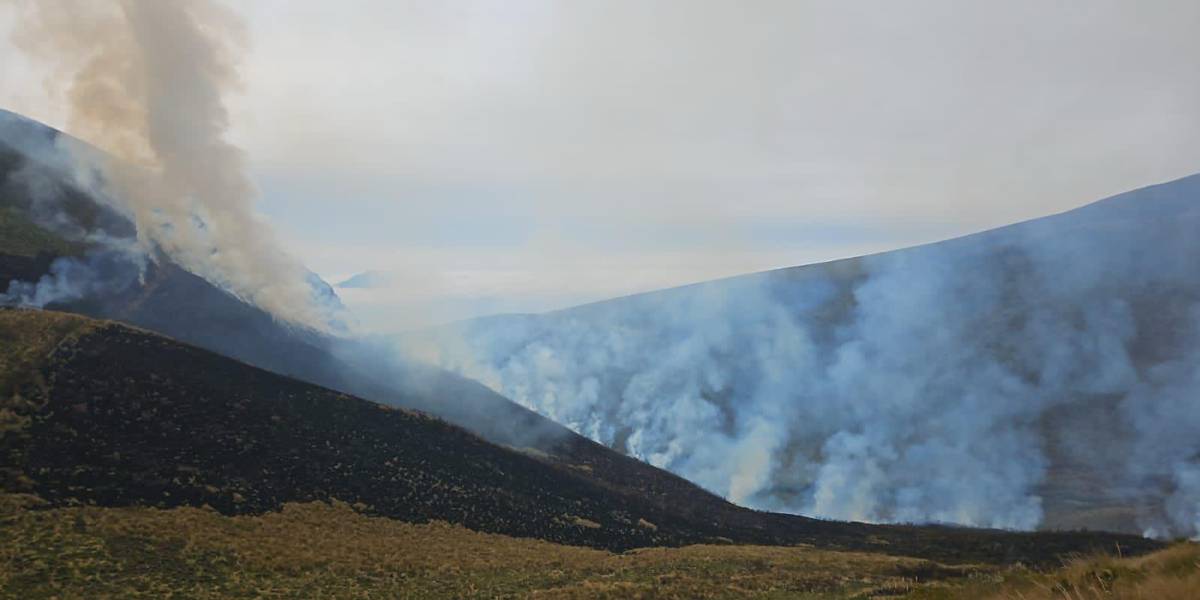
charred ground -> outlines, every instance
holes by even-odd
[[[0,309],[2,370],[4,487],[7,492],[33,493],[54,505],[93,504],[104,506],[210,506],[226,514],[253,514],[280,509],[287,502],[339,499],[363,512],[410,522],[445,521],[481,531],[615,550],[700,543],[809,544],[820,548],[864,550],[956,562],[1047,563],[1071,553],[1120,547],[1126,554],[1148,551],[1160,545],[1138,537],[1088,533],[1016,533],[943,527],[880,526],[822,521],[741,509],[660,471],[657,485],[644,475],[657,470],[623,457],[606,464],[567,464],[492,444],[462,429],[420,412],[394,409],[264,371],[155,334],[112,323],[45,311]],[[675,482],[675,487],[655,497],[663,482]],[[610,476],[594,477],[595,470],[606,470]]]

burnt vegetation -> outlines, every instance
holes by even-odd
[[[665,588],[680,597],[739,597],[764,593],[891,593],[1019,565],[1058,566],[1065,557],[1093,551],[1137,555],[1162,546],[1141,537],[1082,532],[1024,533],[937,526],[905,526],[831,522],[741,508],[681,478],[579,436],[472,381],[430,367],[371,360],[371,346],[358,346],[352,362],[343,340],[286,325],[160,256],[121,288],[37,310],[0,309],[0,498],[20,498],[0,515],[0,531],[20,541],[3,554],[0,591],[30,598],[99,590],[123,597],[135,589],[147,594],[254,595],[261,590],[343,590],[346,581],[362,582],[364,593],[488,596],[557,589],[556,596],[627,595]],[[0,142],[0,285],[42,278],[59,257],[84,257],[94,250],[76,233],[100,230],[114,236],[132,235],[131,225],[86,192]],[[372,552],[349,552],[364,542],[393,554],[425,552],[434,541],[442,554],[427,564],[379,568]],[[313,554],[295,561],[275,560],[307,547],[315,535],[328,540],[349,563]],[[288,533],[247,534],[244,527],[286,522]],[[439,573],[459,563],[478,571],[464,578]],[[50,223],[41,212],[49,206],[61,220]],[[40,177],[36,201],[28,177]],[[37,124],[33,135],[59,135]],[[605,552],[660,547],[616,556]],[[477,564],[467,558],[487,554],[489,562]],[[393,546],[399,532],[408,546]]]
[[[824,521],[742,509],[639,462],[623,457],[573,465],[492,444],[467,431],[420,412],[392,408],[273,374],[165,337],[120,325],[43,311],[0,310],[0,337],[7,348],[29,348],[19,359],[6,359],[3,452],[9,467],[5,491],[32,493],[55,505],[92,504],[103,506],[209,506],[225,514],[257,514],[280,509],[285,503],[338,499],[367,514],[420,523],[437,519],[481,531],[612,550],[700,543],[807,544],[820,548],[873,551],[950,561],[1045,564],[1069,553],[1120,547],[1125,554],[1149,551],[1160,545],[1138,537],[1091,533],[1020,533],[933,526],[884,526]],[[650,494],[637,485],[638,478],[656,471],[658,482],[646,478]]]

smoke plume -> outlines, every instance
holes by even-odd
[[[237,60],[246,43],[246,32],[232,13],[210,0],[40,0],[17,2],[24,24],[13,33],[15,44],[52,68],[46,85],[67,101],[69,132],[103,149],[108,157],[88,156],[99,168],[108,195],[117,199],[136,224],[137,238],[149,257],[160,250],[185,268],[286,321],[321,328],[328,321],[313,301],[306,269],[279,248],[270,231],[253,213],[254,188],[247,177],[242,153],[226,140],[229,120],[223,97],[238,85]]]
[[[1041,525],[1071,526],[1070,503],[1081,498],[1096,508],[1127,507],[1130,523],[1160,536],[1200,533],[1200,258],[1200,180],[1199,176],[1104,201],[1070,213],[944,243],[822,265],[741,277],[539,315],[483,319],[401,339],[405,351],[473,378],[587,436],[684,476],[732,500],[756,507],[836,518],[894,522],[939,522],[1026,529]]]
[[[72,302],[95,296],[109,295],[122,292],[137,282],[138,268],[142,255],[138,253],[126,253],[109,250],[91,252],[84,258],[58,258],[51,264],[50,271],[36,282],[12,281],[5,292],[0,294],[0,304],[7,304],[43,308],[51,304],[59,304]]]

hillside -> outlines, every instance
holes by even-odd
[[[58,145],[75,143],[61,133],[18,116],[0,111],[0,206],[9,235],[0,237],[0,282],[35,282],[50,274],[58,260],[80,262],[101,271],[102,285],[89,286],[79,297],[61,298],[48,304],[50,308],[133,324],[265,369],[389,405],[423,410],[465,427],[498,444],[529,449],[536,460],[566,464],[617,490],[633,490],[664,508],[685,514],[705,513],[718,523],[741,518],[735,507],[684,480],[618,454],[505,399],[479,384],[441,370],[394,360],[392,350],[285,326],[263,311],[240,300],[162,257],[145,267],[86,244],[82,234],[99,230],[112,237],[132,236],[132,225],[74,178]]]
[[[211,506],[228,514],[278,509],[283,502],[336,498],[367,505],[372,512],[415,522],[438,518],[485,530],[588,545],[617,548],[704,540],[702,532],[675,526],[676,519],[644,504],[600,491],[594,484],[555,470],[517,452],[504,450],[443,422],[421,414],[385,407],[291,380],[150,333],[60,314],[5,309],[0,314],[0,327],[8,352],[21,352],[16,368],[5,373],[7,413],[14,415],[5,432],[6,463],[19,468],[6,477],[10,491],[30,491],[54,503],[77,501],[112,506],[137,504]],[[657,524],[658,530],[636,526],[640,517]],[[626,515],[624,523],[612,515]]]
[[[11,143],[0,162],[0,194],[11,214],[22,216],[20,231],[41,244],[18,251],[11,238],[0,239],[0,280],[34,281],[53,270],[57,260],[67,258],[85,266],[83,281],[94,271],[97,285],[87,284],[81,295],[47,304],[54,309],[123,322],[168,336],[272,372],[379,403],[425,411],[471,431],[496,444],[521,450],[522,458],[579,477],[618,495],[634,497],[665,514],[705,525],[677,538],[680,542],[718,536],[762,543],[789,543],[822,535],[821,544],[854,547],[859,541],[838,539],[859,534],[852,528],[819,529],[815,522],[747,511],[689,481],[587,439],[473,381],[436,368],[394,360],[394,349],[289,327],[163,258],[145,268],[87,245],[73,233],[101,231],[112,237],[132,236],[131,224],[64,171],[57,143],[74,143],[51,129],[9,114],[10,125],[0,142]],[[914,539],[914,554],[943,551]],[[1057,553],[1052,547],[1045,552],[1030,549],[1021,553],[1039,556]],[[172,490],[173,497],[196,492]],[[968,553],[992,554],[986,547]],[[252,508],[276,505],[265,501]],[[4,272],[7,263],[19,266]],[[287,496],[301,501],[309,496]]]
[[[521,448],[534,448],[540,460],[554,460],[588,469],[593,477],[619,489],[632,487],[672,510],[729,512],[729,505],[686,481],[620,455],[510,401],[479,384],[446,371],[396,359],[392,349],[288,326],[162,257],[145,265],[87,242],[89,235],[102,234],[107,238],[128,239],[134,235],[132,224],[94,191],[80,183],[74,162],[64,149],[80,143],[48,127],[0,109],[0,225],[6,235],[0,236],[0,286],[8,289],[10,282],[36,283],[46,277],[70,284],[58,288],[80,288],[77,294],[60,295],[47,304],[49,308],[132,324],[198,346],[270,371],[385,404],[422,410],[464,427],[496,443]]]
[[[397,337],[396,345],[432,363],[485,383],[498,392],[605,445],[672,471],[739,503],[774,510],[843,519],[944,522],[1024,528],[1072,529],[1081,527],[1163,535],[1196,535],[1200,464],[1200,416],[1193,401],[1200,384],[1200,234],[1200,175],[1108,198],[1073,211],[935,244],[869,256],[759,273],[590,304],[545,314],[490,317]]]
[[[0,519],[11,543],[0,546],[0,596],[26,599],[60,597],[160,597],[172,594],[195,598],[311,597],[606,598],[929,598],[977,600],[981,598],[1155,598],[1159,600],[1190,600],[1200,574],[1197,546],[1184,544],[1138,558],[1088,558],[1048,573],[1012,566],[946,565],[901,557],[783,547],[712,545],[647,549],[620,554],[477,532],[443,523],[416,525],[360,514],[344,503],[287,504],[282,511],[258,516],[225,517],[211,510],[188,508],[169,509],[78,507],[46,509],[27,496],[0,496]]]
[[[808,544],[819,548],[872,551],[947,561],[1042,564],[1074,552],[1121,547],[1125,553],[1148,551],[1158,544],[1138,537],[1083,533],[1027,534],[939,527],[876,526],[822,521],[729,507],[730,515],[670,511],[633,488],[621,490],[591,476],[585,465],[566,466],[491,444],[459,428],[423,414],[398,410],[286,378],[151,333],[116,324],[45,311],[0,309],[0,376],[3,420],[4,492],[34,494],[54,505],[93,504],[104,506],[209,506],[225,514],[256,514],[281,508],[285,503],[338,499],[365,513],[410,522],[444,521],[482,531],[613,550],[698,543]]]
[[[83,275],[80,293],[49,301],[48,307],[119,321],[145,328],[277,373],[384,404],[428,411],[503,446],[522,449],[529,459],[586,477],[612,491],[639,496],[660,509],[685,518],[704,518],[719,527],[755,531],[769,520],[776,542],[807,534],[788,530],[796,522],[746,511],[691,482],[648,465],[639,459],[656,462],[742,503],[797,512],[796,506],[728,493],[727,482],[694,474],[626,442],[637,438],[638,422],[619,423],[617,410],[603,409],[610,437],[596,433],[573,414],[546,413],[605,443],[597,443],[562,426],[530,409],[542,409],[527,397],[518,398],[527,406],[517,405],[487,387],[450,371],[395,359],[395,349],[378,341],[353,341],[290,327],[161,257],[144,268],[87,242],[97,232],[118,240],[132,236],[132,226],[110,203],[87,190],[63,163],[60,144],[73,142],[49,128],[6,113],[0,143],[0,200],[9,234],[0,239],[0,281],[35,282],[47,275],[72,283],[70,276]],[[489,328],[477,342],[483,353],[504,352],[516,362],[524,358],[529,339],[554,339],[558,322],[586,323],[601,334],[591,346],[608,352],[610,337],[633,328],[653,331],[659,320],[685,332],[697,306],[687,296],[699,287],[590,306],[545,317],[521,317],[515,335],[507,318],[483,320],[506,333],[497,339]],[[1048,515],[1065,514],[1054,523],[1066,528],[1130,528],[1128,501],[1113,511],[1095,500],[1096,477],[1062,461],[1054,466],[1076,485],[1063,503],[1047,503]],[[743,298],[760,298],[762,288],[754,281],[770,280],[772,292],[800,301],[794,286],[820,282],[826,273],[849,286],[863,278],[862,260],[731,280],[728,290],[750,290]],[[639,346],[645,356],[662,356],[668,383],[677,379],[686,394],[692,388],[690,366],[678,362],[687,356],[655,342]],[[725,409],[725,416],[694,414],[685,402],[674,417],[657,422],[701,434],[713,423],[729,422],[734,413]],[[706,452],[693,452],[694,459],[713,460],[736,470],[750,457],[733,454],[719,438]],[[850,286],[811,314],[835,319],[854,304]],[[442,365],[506,390],[492,370],[475,371],[477,356],[473,362],[450,362]],[[636,306],[645,313],[639,322],[612,321],[622,310],[607,308]],[[652,402],[678,397],[672,390],[647,388],[644,397]],[[788,495],[805,494],[803,480],[772,485]],[[793,473],[805,478],[811,467],[790,458],[772,469],[796,463]],[[704,392],[706,401],[733,397],[732,389]],[[611,376],[601,373],[601,400],[609,401]],[[754,311],[742,311],[751,332],[762,327]],[[678,319],[662,319],[660,309],[680,306]],[[962,522],[951,513],[933,520]],[[1014,524],[1001,520],[981,523],[1007,527]],[[726,363],[737,367],[740,360],[735,352]],[[1002,501],[1012,493],[1002,491],[991,495]],[[806,310],[809,303],[799,302],[794,310]],[[919,514],[903,520],[930,520]],[[616,372],[616,381],[632,375]]]

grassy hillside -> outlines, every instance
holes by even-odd
[[[1200,596],[1200,543],[1180,543],[1172,547],[1146,556],[1127,558],[1115,558],[1107,555],[1081,558],[1071,561],[1062,568],[1047,572],[1031,572],[1019,571],[1001,580],[994,589],[976,582],[960,595],[1009,600],[1139,600],[1143,599],[1166,600],[1192,600]]]
[[[70,242],[38,226],[30,221],[22,210],[5,204],[3,197],[0,197],[0,294],[4,293],[12,280],[35,281],[48,272],[54,259],[61,256],[82,254],[84,248],[81,244]]]
[[[28,496],[0,495],[0,527],[8,542],[0,547],[0,596],[14,598],[87,597],[162,597],[173,594],[193,598],[308,597],[365,598],[479,597],[596,598],[939,598],[1085,599],[1122,598],[1188,599],[1200,586],[1200,546],[1185,544],[1143,557],[1127,559],[1098,558],[1073,561],[1064,568],[1042,572],[1020,567],[939,564],[923,560],[866,553],[823,551],[808,547],[724,546],[705,545],[637,550],[620,554],[477,532],[444,523],[411,524],[363,515],[344,503],[287,504],[282,511],[258,516],[227,517],[205,508],[104,508],[89,506],[47,509]]]
[[[0,310],[0,390],[7,391],[18,385],[17,376],[32,376],[36,370],[42,366],[55,347],[93,329],[97,322],[67,314],[46,311],[37,313],[18,310]]]
[[[840,597],[911,589],[918,580],[941,580],[993,574],[996,568],[943,566],[919,560],[876,555],[758,546],[693,546],[676,549],[647,549],[620,554],[476,532],[442,523],[415,525],[361,515],[345,504],[288,504],[283,511],[260,516],[224,517],[212,510],[78,507],[39,511],[21,510],[24,498],[8,497],[2,525],[11,542],[0,549],[0,590],[11,597],[156,597],[178,592],[189,597],[485,597],[534,595],[547,598],[612,597],[736,598],[741,597]],[[927,589],[946,586],[941,582],[920,584]]]
[[[19,211],[13,208],[0,205],[0,253],[31,258],[40,254],[61,255],[76,254],[80,249],[77,244],[71,243],[32,223]]]
[[[22,153],[9,147],[8,141],[0,137],[0,256],[33,258],[40,254],[54,256],[78,254],[82,251],[82,245],[64,239],[60,236],[37,225],[28,218],[31,192],[26,186],[31,184],[15,176],[26,166],[28,162]],[[73,215],[95,211],[80,209],[84,205],[93,203],[83,201],[83,194],[65,185],[59,190],[63,197],[65,210]],[[33,193],[45,193],[49,189],[43,189]],[[2,281],[0,287],[7,286],[7,281]]]

